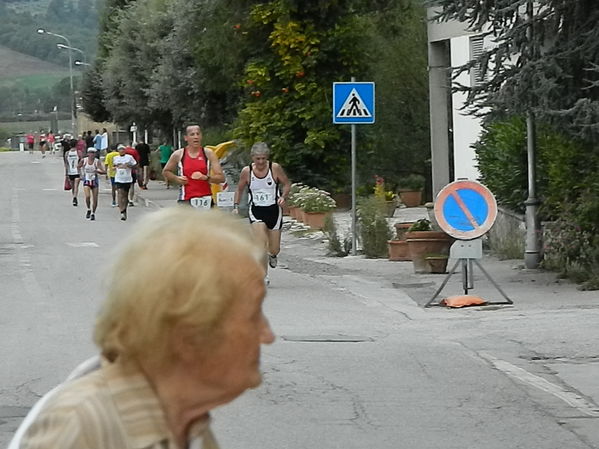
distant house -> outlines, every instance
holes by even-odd
[[[451,92],[451,67],[458,67],[473,59],[484,47],[483,37],[465,30],[465,24],[456,21],[448,22],[428,21],[428,44],[431,146],[433,193],[435,195],[448,183],[461,178],[477,180],[479,173],[476,167],[475,154],[471,145],[478,140],[481,130],[480,120],[460,110],[464,104],[465,94]],[[479,80],[480,73],[474,69],[467,73],[463,73],[456,81],[463,85],[471,86]],[[429,20],[433,15],[433,11],[429,8]]]

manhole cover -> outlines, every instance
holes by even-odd
[[[366,342],[370,342],[374,341],[371,337],[357,336],[333,335],[308,335],[306,336],[281,336],[282,339],[286,341],[301,342],[322,342],[343,343]]]

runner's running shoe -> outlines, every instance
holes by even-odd
[[[272,268],[276,268],[278,263],[278,260],[276,255],[272,255],[270,254],[268,255],[269,259],[269,266]]]

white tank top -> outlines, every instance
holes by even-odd
[[[83,168],[84,176],[86,181],[92,181],[96,179],[97,177],[97,163],[95,159],[92,164],[88,164],[88,160],[86,158]]]
[[[78,166],[79,158],[78,154],[76,150],[70,150],[67,154],[67,174],[70,175],[75,175],[79,174]]]
[[[272,166],[270,161],[269,163],[269,169],[266,175],[262,179],[255,175],[252,169],[252,164],[249,166],[250,170],[250,180],[248,188],[249,192],[249,203],[253,205],[262,207],[275,205],[278,198],[278,183],[276,182],[272,173]]]

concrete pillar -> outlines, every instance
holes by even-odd
[[[429,42],[428,47],[429,73],[430,113],[431,155],[433,200],[443,187],[450,182],[450,170],[449,107],[450,89],[448,73],[450,64],[448,46],[450,42],[446,40],[434,42]]]

